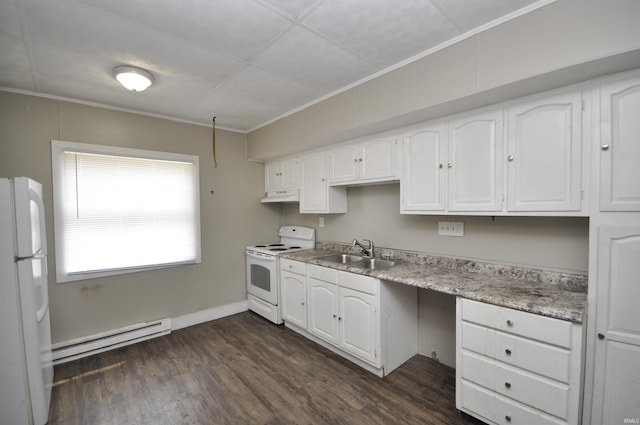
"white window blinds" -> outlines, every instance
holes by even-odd
[[[57,269],[58,281],[76,280],[172,265],[200,262],[200,248],[198,168],[197,157],[184,155],[88,145],[54,141],[54,156],[54,179]]]

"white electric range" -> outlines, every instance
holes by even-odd
[[[280,296],[279,274],[280,268],[279,255],[285,252],[299,251],[299,250],[315,248],[315,229],[299,226],[282,226],[279,230],[280,241],[253,245],[246,248],[246,267],[248,302],[248,308],[276,324],[282,324],[282,310]]]

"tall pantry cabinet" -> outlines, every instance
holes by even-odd
[[[583,423],[595,424],[640,423],[640,71],[608,76],[594,83],[593,97],[592,186],[593,191],[590,224],[590,278],[586,368]]]

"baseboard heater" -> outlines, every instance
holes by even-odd
[[[63,363],[132,344],[171,333],[171,320],[167,318],[156,321],[139,323],[108,331],[55,344],[52,345],[52,353],[54,365]]]

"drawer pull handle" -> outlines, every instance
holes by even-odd
[[[507,382],[505,382],[505,387],[509,389],[511,388],[511,383]]]
[[[506,349],[505,352],[507,355],[511,355],[512,353],[513,352],[509,349]]]
[[[512,327],[513,326],[513,322],[511,320],[507,320],[506,322],[509,327]]]
[[[602,340],[605,339],[605,335],[601,333],[598,333],[597,335],[598,339]]]
[[[509,415],[505,415],[505,419],[507,422],[511,422],[511,416]]]

